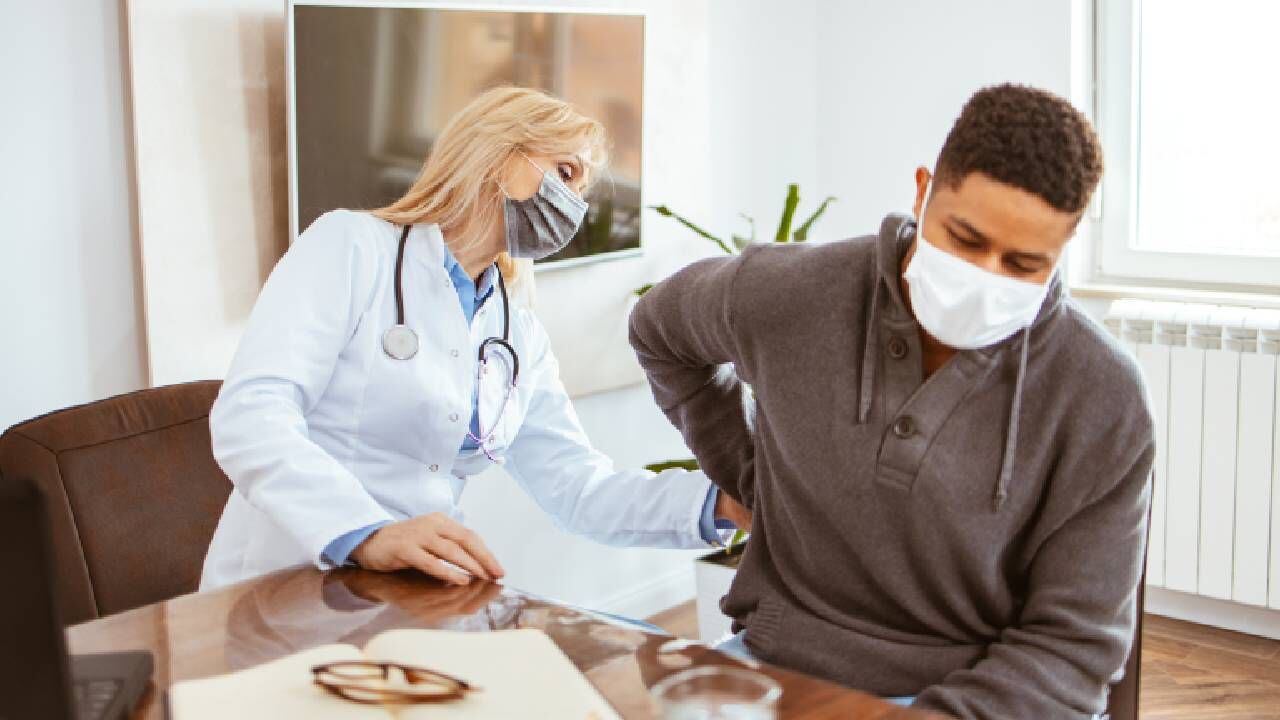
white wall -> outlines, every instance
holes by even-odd
[[[136,235],[140,246],[150,385],[164,385],[224,376],[261,285],[288,244],[283,0],[127,0],[123,24],[127,27],[136,183],[139,206]]]
[[[817,135],[819,184],[842,199],[833,209],[828,230],[847,237],[875,232],[887,212],[910,212],[914,196],[914,169],[921,164],[932,168],[946,134],[967,98],[981,86],[1008,81],[1035,85],[1065,95],[1070,92],[1071,68],[1070,22],[1072,0],[976,0],[962,3],[933,0],[872,1],[822,3],[819,9],[817,51],[821,76]]]
[[[817,131],[820,114],[818,56],[816,42],[819,13],[817,0],[713,0],[710,4],[709,40],[710,156],[711,216],[697,219],[727,241],[731,232],[746,236],[749,225],[738,216],[741,212],[756,219],[757,240],[773,239],[784,203],[786,185],[793,181],[800,185],[801,200],[796,219],[806,217],[828,192],[819,185]],[[819,224],[814,237],[825,237]]]
[[[142,387],[145,376],[137,252],[133,234],[119,3],[50,0],[42,2],[6,2],[0,27],[0,218],[4,218],[0,243],[0,428],[49,410]]]

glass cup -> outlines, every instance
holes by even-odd
[[[764,674],[740,668],[720,666],[703,666],[689,669],[670,675],[652,687],[650,692],[662,720],[777,720],[777,703],[783,691],[778,683]]]

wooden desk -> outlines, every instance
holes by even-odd
[[[324,643],[346,642],[359,646],[381,631],[406,627],[484,630],[523,627],[542,628],[625,718],[653,718],[646,689],[668,674],[693,665],[737,665],[737,661],[701,646],[680,647],[682,642],[620,626],[566,606],[533,597],[499,585],[476,582],[470,587],[446,587],[419,574],[383,574],[353,569],[322,573],[308,567],[279,572],[214,592],[185,596],[68,628],[70,652],[94,652],[147,649],[155,656],[154,685],[143,699],[135,718],[157,720],[163,717],[163,691],[175,682],[238,670]],[[759,668],[782,684],[781,717],[810,719],[841,718],[925,718],[927,714],[898,707],[874,697],[793,672],[767,666]]]

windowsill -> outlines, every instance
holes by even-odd
[[[1238,292],[1114,283],[1074,283],[1070,285],[1070,292],[1074,297],[1105,299],[1132,298],[1146,300],[1237,306],[1257,308],[1280,309],[1280,295],[1263,293]]]

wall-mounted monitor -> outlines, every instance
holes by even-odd
[[[605,125],[611,145],[609,169],[587,195],[591,207],[579,233],[566,249],[542,262],[560,265],[639,252],[640,239],[644,42],[644,16],[635,14],[464,9],[421,3],[351,5],[293,0],[288,8],[288,65],[291,238],[321,214],[333,208],[370,209],[391,203],[411,186],[444,123],[478,94],[499,84],[540,88],[570,102]]]

